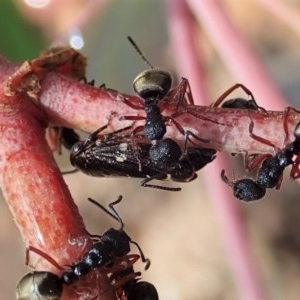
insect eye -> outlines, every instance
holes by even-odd
[[[76,155],[83,151],[83,146],[81,142],[79,142],[73,145],[75,146],[72,147],[72,151],[71,151],[73,155]]]

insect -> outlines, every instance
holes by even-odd
[[[139,169],[136,174],[136,168],[132,168],[132,164],[126,168],[125,163],[119,164],[121,160],[119,156],[116,162],[110,159],[112,176],[116,173],[121,174],[116,170],[125,167],[125,176],[142,177],[148,177],[142,183],[143,186],[153,187],[171,190],[175,191],[180,189],[171,189],[148,184],[148,182],[154,179],[165,179],[166,175],[170,175],[171,179],[177,181],[192,181],[195,177],[195,170],[192,163],[191,163],[185,150],[182,152],[179,145],[173,140],[169,138],[163,139],[166,132],[166,123],[168,118],[162,116],[160,109],[158,105],[170,90],[172,82],[171,74],[167,71],[155,68],[150,64],[132,39],[128,37],[129,40],[141,56],[151,69],[148,69],[137,76],[133,83],[134,90],[144,102],[142,106],[146,113],[145,121],[145,125],[135,128],[133,134],[143,131],[144,136],[151,141],[152,146],[142,142],[138,146],[142,153],[139,156]],[[174,124],[178,127],[180,132],[185,135],[187,141],[193,136],[200,141],[204,143],[208,141],[195,136],[189,131],[185,132],[183,128],[174,120]],[[197,159],[195,162],[199,166],[199,161],[203,162],[203,158],[209,152],[215,154],[214,150],[209,150],[203,149],[203,157],[198,158],[193,154],[193,158]],[[97,158],[101,160],[101,167],[96,176],[102,176],[104,164],[108,162],[106,158],[102,156]],[[131,116],[125,116],[120,119],[127,120],[137,120],[141,117]],[[126,152],[126,163],[129,156],[136,160],[134,154]],[[71,162],[74,161],[76,167],[80,168],[78,164],[71,155]],[[185,91],[182,92],[182,99],[185,95]],[[195,153],[200,153],[200,147],[198,149]],[[90,158],[94,156],[88,153]],[[111,155],[115,156],[113,150]],[[125,144],[120,139],[120,143]],[[123,137],[126,145],[128,144]],[[142,170],[143,174],[140,174]]]
[[[222,94],[216,101],[211,104],[211,107],[219,107],[222,103],[221,107],[224,108],[242,109],[255,110],[259,110],[265,112],[266,112],[266,110],[258,105],[252,93],[247,87],[242,84],[239,84],[239,83],[234,85]],[[231,99],[224,101],[226,97],[238,88],[240,88],[250,97],[250,101],[243,98],[237,98]]]
[[[129,281],[126,286],[125,289],[125,293],[127,297],[127,300],[143,300],[147,299],[148,300],[158,300],[159,298],[157,291],[154,285],[148,282],[144,281],[139,281],[135,280],[133,281]]]
[[[71,150],[73,145],[80,140],[79,136],[73,129],[64,127],[54,127],[50,128],[53,129],[58,136],[59,140],[59,144],[64,146],[66,149],[70,151]],[[61,150],[58,151],[61,153]]]
[[[88,251],[84,256],[81,261],[71,266],[70,269],[64,271],[62,276],[64,283],[70,284],[84,276],[88,273],[93,269],[99,268],[108,265],[112,263],[114,259],[125,256],[126,254],[130,252],[130,243],[135,244],[137,247],[141,255],[142,261],[146,264],[145,269],[148,269],[150,265],[150,260],[145,258],[138,244],[132,240],[124,230],[124,224],[121,218],[115,209],[114,206],[122,200],[122,196],[120,196],[116,201],[112,202],[109,206],[112,212],[109,211],[99,203],[89,197],[88,200],[105,211],[108,214],[119,222],[121,226],[118,230],[112,228],[107,231],[100,237],[100,241],[95,243]]]
[[[215,159],[215,150],[191,148],[186,147],[183,152],[177,143],[171,139],[165,139],[152,145],[148,139],[142,136],[138,136],[131,134],[120,134],[132,128],[130,126],[106,135],[97,135],[106,129],[107,124],[94,132],[85,140],[75,144],[72,149],[70,159],[72,165],[88,175],[100,177],[119,176],[141,178],[145,178],[140,185],[171,191],[178,191],[181,189],[147,184],[154,179],[161,180],[169,177],[171,180],[181,182],[188,182],[193,180],[197,177],[196,172]]]
[[[133,84],[134,91],[139,95],[141,101],[141,105],[137,106],[124,98],[125,103],[135,109],[141,109],[145,111],[147,117],[135,116],[124,116],[120,117],[120,120],[141,120],[145,119],[145,125],[136,128],[135,133],[143,131],[144,135],[153,142],[162,139],[166,132],[166,123],[171,121],[183,136],[187,133],[179,123],[174,119],[178,116],[186,112],[178,109],[182,104],[190,105],[194,104],[190,86],[188,81],[186,78],[182,78],[178,86],[171,90],[172,82],[172,77],[169,71],[159,68],[154,68],[130,36],[128,39],[144,61],[150,68],[142,72],[134,79]],[[169,116],[163,116],[162,113],[166,105],[170,108],[172,106],[175,112]],[[208,141],[197,136],[189,131],[188,134],[201,142],[206,143]],[[202,115],[198,115],[199,118],[220,124],[217,122],[209,119]]]
[[[49,261],[62,272],[61,277],[49,272],[32,272],[25,275],[20,281],[17,287],[17,300],[36,299],[33,297],[39,297],[46,300],[53,299],[60,299],[63,289],[63,285],[71,285],[85,276],[93,270],[98,269],[105,273],[110,273],[114,270],[121,271],[126,268],[120,263],[116,269],[115,262],[117,260],[122,262],[125,258],[128,262],[128,257],[135,257],[134,263],[140,256],[145,265],[145,269],[148,269],[150,265],[150,260],[146,259],[140,247],[136,242],[132,240],[124,230],[124,224],[120,216],[113,206],[117,204],[123,199],[120,195],[117,200],[109,204],[110,211],[96,201],[90,198],[88,200],[103,210],[120,223],[120,229],[117,230],[112,228],[107,231],[101,236],[92,236],[100,240],[93,244],[80,261],[66,268],[62,268],[59,264],[45,253],[33,247],[28,247],[26,254],[26,264],[28,264],[30,251],[37,253]],[[138,248],[140,255],[127,255],[131,251],[130,244],[134,244]]]
[[[144,100],[144,109],[146,114],[145,123],[143,127],[143,131],[145,136],[152,141],[162,139],[166,132],[166,126],[165,121],[158,106],[158,104],[165,96],[169,91],[171,87],[172,83],[172,79],[171,74],[167,71],[162,69],[154,68],[146,58],[131,37],[128,37],[128,39],[136,50],[140,55],[144,61],[151,67],[141,73],[134,79],[133,84],[134,91]],[[122,119],[127,119],[131,117],[125,117]],[[135,130],[138,131],[140,128]]]
[[[265,194],[267,188],[275,188],[279,189],[281,183],[284,170],[287,166],[296,164],[297,162],[293,161],[293,157],[296,156],[298,157],[300,153],[300,121],[296,126],[294,130],[294,141],[293,141],[283,149],[279,151],[273,156],[269,156],[263,161],[262,165],[258,171],[257,178],[256,180],[246,178],[233,182],[232,182],[226,177],[224,169],[221,173],[222,180],[232,188],[235,196],[240,200],[249,201],[261,199]],[[250,123],[250,132],[254,131],[253,130],[253,122]]]

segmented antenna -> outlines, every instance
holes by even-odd
[[[104,211],[109,215],[120,223],[120,229],[118,230],[123,230],[124,226],[123,220],[122,219],[114,207],[114,205],[118,204],[122,199],[123,197],[120,195],[117,200],[109,204],[110,211],[101,204],[95,200],[91,198],[88,198],[88,202],[89,201],[100,208]]]
[[[134,41],[129,35],[128,37],[127,37],[129,41],[138,53],[144,62],[149,66],[150,66],[151,69],[155,69],[154,68],[151,63],[147,60],[145,56]]]

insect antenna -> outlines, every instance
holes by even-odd
[[[100,208],[113,218],[119,222],[121,226],[120,225],[120,230],[123,230],[124,226],[124,224],[120,216],[114,207],[114,205],[118,204],[122,199],[123,198],[121,194],[117,199],[117,200],[109,204],[109,206],[110,210],[109,210],[101,204],[95,200],[91,198],[88,198],[89,201]]]
[[[130,242],[136,246],[140,254],[141,259],[144,264],[145,262],[145,270],[147,270],[150,266],[151,262],[149,258],[146,258],[141,248],[138,243],[132,240]]]
[[[145,56],[134,41],[129,35],[127,38],[132,45],[143,60],[148,66],[150,66],[151,69],[155,69],[154,68],[151,63],[147,60]]]

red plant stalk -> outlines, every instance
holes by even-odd
[[[209,140],[208,144],[202,142],[202,146],[232,153],[248,152],[253,153],[274,153],[274,148],[250,138],[249,131],[250,122],[254,121],[254,133],[267,139],[278,148],[282,148],[285,142],[293,140],[293,130],[300,118],[300,113],[292,109],[287,115],[288,131],[289,135],[287,138],[284,129],[285,111],[270,111],[266,112],[235,109],[216,108],[204,106],[195,106],[187,105],[179,108],[183,113],[174,119],[183,127],[192,129],[200,138]],[[39,102],[51,123],[61,126],[66,126],[79,129],[87,132],[91,132],[108,123],[109,118],[114,115],[110,122],[110,130],[120,129],[132,123],[128,121],[119,121],[118,117],[130,115],[143,116],[143,110],[137,110],[130,107],[123,102],[124,98],[135,103],[140,102],[137,97],[96,88],[76,82],[59,74],[49,73],[42,82],[42,88]],[[178,130],[170,120],[167,135],[182,142],[185,138]],[[169,116],[176,112],[173,107],[166,107],[163,111],[164,116]],[[143,121],[138,121],[133,126],[141,125]],[[203,116],[206,120],[201,119]]]
[[[0,59],[0,101],[1,105],[0,114],[1,147],[0,154],[0,186],[24,240],[26,247],[32,246],[46,253],[62,267],[67,266],[79,260],[91,245],[91,240],[85,229],[83,221],[67,187],[45,139],[45,129],[47,125],[47,119],[41,108],[24,95],[8,97],[3,93],[3,81],[17,68]],[[43,257],[30,252],[28,264],[36,270],[46,270],[59,274],[59,270]],[[64,299],[78,299],[78,295],[74,295],[72,290],[64,289]],[[86,289],[89,289],[89,283],[85,281]],[[102,287],[107,284],[103,278]],[[102,299],[108,299],[106,293]]]
[[[135,110],[123,102],[124,98],[135,103],[139,101],[136,97],[126,95],[81,84],[74,80],[55,73],[48,73],[41,83],[41,89],[37,105],[24,96],[5,96],[1,88],[1,103],[3,108],[1,114],[2,134],[3,142],[1,166],[3,177],[1,181],[1,187],[23,236],[26,246],[31,245],[47,253],[61,265],[64,266],[78,260],[90,244],[82,220],[49,150],[44,139],[45,120],[54,125],[61,125],[76,128],[90,132],[107,123],[112,114],[116,115],[111,122],[111,130],[126,126],[128,122],[119,122],[117,116],[142,114],[142,110]],[[200,136],[211,141],[203,146],[234,152],[246,151],[261,152],[269,152],[273,150],[249,138],[249,120],[255,121],[255,134],[275,138],[270,141],[281,148],[285,137],[283,126],[284,112],[268,113],[221,109],[196,106],[180,106],[182,113],[175,120],[185,128],[191,128]],[[31,255],[30,264],[41,269],[53,270],[55,268],[43,258]],[[15,71],[17,66],[9,64],[3,60],[1,67],[1,87],[5,83],[5,79]],[[168,134],[174,138],[184,139],[171,121]],[[299,118],[299,114],[293,110],[289,116],[291,132]],[[174,111],[168,107],[164,109],[164,115],[172,115]],[[73,238],[81,241],[86,239],[86,244],[71,243]],[[202,115],[216,122],[200,119]]]
[[[26,246],[31,245],[45,252],[63,266],[76,262],[91,244],[78,211],[64,182],[44,138],[44,130],[47,124],[71,127],[90,132],[107,123],[112,115],[110,130],[121,128],[131,123],[131,121],[118,121],[118,116],[135,115],[142,115],[144,111],[134,109],[123,102],[124,98],[133,103],[139,103],[139,98],[107,90],[95,88],[78,82],[57,73],[46,73],[41,82],[41,88],[37,98],[31,101],[24,94],[7,97],[3,92],[6,81],[16,70],[17,66],[0,59],[0,95],[1,107],[0,116],[2,143],[0,162],[2,177],[0,183],[4,194],[22,234]],[[256,134],[265,137],[272,137],[271,142],[281,148],[286,137],[283,126],[284,112],[252,112],[240,110],[233,110],[196,106],[179,105],[179,109],[182,113],[174,119],[184,128],[192,129],[196,134],[210,141],[203,146],[233,153],[243,151],[259,153],[273,151],[272,147],[268,147],[249,138],[249,123],[251,119],[255,124],[254,130]],[[44,258],[31,254],[29,263],[37,269],[48,270],[56,272],[55,267],[49,263]],[[292,131],[300,116],[298,112],[291,111],[288,118],[290,138],[292,138]],[[171,120],[167,135],[182,141],[184,138]],[[163,109],[163,114],[167,116],[172,115],[176,110],[171,105]],[[139,126],[143,121],[135,122],[134,126]],[[210,120],[200,119],[204,116]]]

